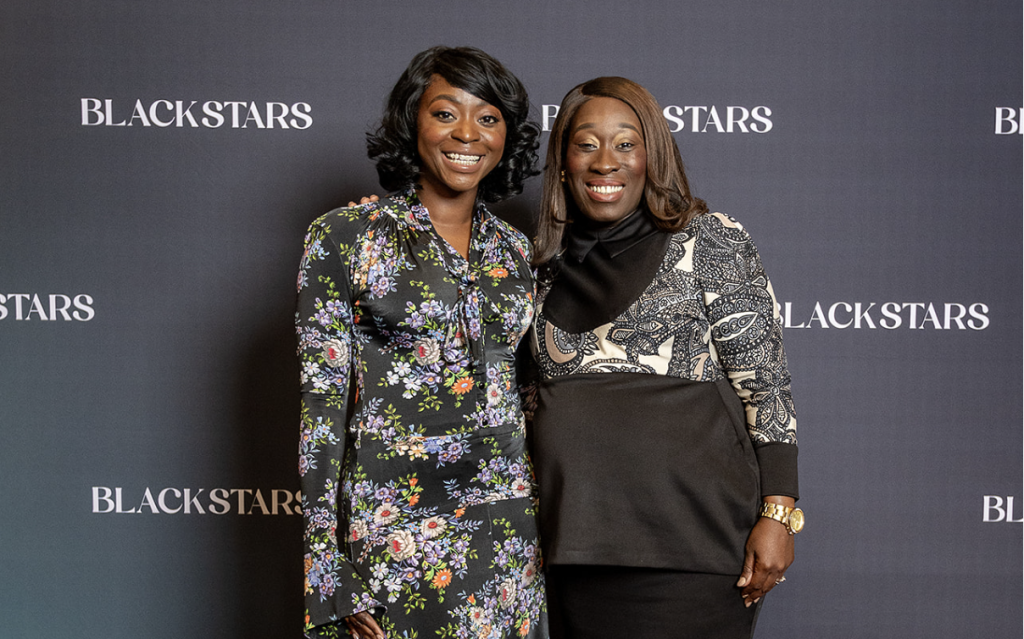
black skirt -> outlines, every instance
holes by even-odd
[[[752,637],[761,602],[747,608],[735,584],[739,576],[617,566],[573,565],[548,566],[549,609],[552,639],[604,639],[622,637],[642,637],[650,639],[748,639]]]

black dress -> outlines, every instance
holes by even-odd
[[[757,607],[745,608],[736,583],[742,568],[745,545],[763,495],[797,495],[795,420],[775,298],[752,241],[739,223],[722,214],[699,215],[677,234],[661,233],[641,210],[615,226],[574,223],[565,253],[541,271],[533,344],[540,374],[534,416],[534,451],[541,500],[540,523],[552,601],[570,637],[612,636],[618,618],[621,630],[635,635],[640,618],[653,624],[647,636],[750,636]],[[736,623],[712,623],[725,634],[696,629],[717,615]],[[677,628],[677,635],[662,634],[659,627]]]

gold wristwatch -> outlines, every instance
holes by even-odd
[[[792,508],[779,504],[763,502],[759,514],[762,517],[767,517],[783,524],[786,528],[790,535],[798,533],[804,528],[804,515],[802,510],[798,508]]]

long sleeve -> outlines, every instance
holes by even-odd
[[[755,246],[745,229],[733,219],[721,214],[710,214],[701,221],[701,234],[694,251],[695,272],[699,273],[707,315],[711,328],[711,344],[722,368],[744,406],[747,426],[761,470],[762,494],[798,497],[796,419],[790,386],[791,382],[782,340],[782,325],[770,280],[764,270]]]
[[[345,538],[348,528],[338,496],[342,464],[346,448],[346,432],[349,415],[350,394],[356,381],[353,377],[355,357],[353,310],[345,252],[332,240],[329,217],[325,216],[311,226],[305,240],[305,248],[298,280],[298,300],[296,326],[301,372],[301,431],[299,465],[304,511],[306,627],[308,637],[347,637],[347,631],[336,623],[343,617],[380,606],[348,560]]]

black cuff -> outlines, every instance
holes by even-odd
[[[755,445],[754,451],[760,468],[761,492],[762,496],[777,495],[799,498],[798,473],[797,463],[798,445],[779,442],[769,442]]]

